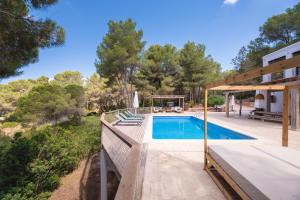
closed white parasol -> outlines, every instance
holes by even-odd
[[[135,108],[135,116],[137,113],[136,114],[137,111],[138,106],[139,108],[138,94],[138,93],[136,90],[135,92],[133,104],[133,108]]]

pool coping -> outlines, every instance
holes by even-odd
[[[174,142],[179,143],[177,142],[184,143],[203,143],[203,139],[153,139],[152,137],[153,121],[153,117],[194,117],[201,120],[204,120],[202,116],[198,114],[198,115],[194,113],[179,113],[181,114],[173,113],[161,113],[159,114],[151,114],[148,119],[147,123],[145,127],[145,132],[144,137],[142,141],[144,143],[153,143],[151,142],[159,143],[170,142]],[[215,144],[227,142],[234,143],[251,143],[258,140],[258,138],[256,138],[239,130],[236,130],[231,127],[216,124],[213,122],[211,122],[207,121],[210,123],[236,132],[237,133],[250,137],[250,139],[209,139],[209,141]]]

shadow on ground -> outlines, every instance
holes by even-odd
[[[91,155],[86,159],[80,162],[78,168],[71,173],[61,179],[60,187],[54,191],[49,199],[52,200],[100,200],[100,159],[99,152],[95,154]],[[119,182],[116,176],[112,172],[108,172],[108,195],[109,199],[114,199],[115,194],[117,190]]]
[[[80,182],[80,200],[99,200],[100,198],[100,160],[99,153],[89,156],[83,171],[82,176]],[[114,199],[118,186],[119,182],[117,178],[113,172],[108,172],[108,199]]]

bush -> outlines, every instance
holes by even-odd
[[[69,173],[76,168],[80,160],[99,150],[100,146],[100,142],[99,117],[86,117],[78,126],[70,122],[57,125],[53,127],[46,127],[39,130],[32,130],[24,134],[29,136],[25,137],[17,133],[13,139],[6,137],[0,138],[0,199],[46,199],[50,196],[50,192],[58,187],[60,177]]]
[[[208,99],[208,106],[211,107],[215,106],[216,105],[223,105],[224,103],[224,97],[219,95],[215,95],[213,96],[209,96]]]
[[[16,122],[4,122],[3,124],[2,122],[1,128],[11,128],[15,127],[20,123]]]
[[[31,122],[37,124],[41,124],[49,122],[57,122],[64,117],[72,118],[77,112],[81,113],[77,109],[77,99],[73,99],[72,96],[77,97],[74,93],[78,90],[69,87],[69,92],[64,88],[58,85],[45,84],[33,88],[28,94],[18,99],[17,103],[17,107],[14,116],[19,120],[23,122]]]

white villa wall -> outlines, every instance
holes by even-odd
[[[283,102],[283,92],[272,92],[271,95],[274,95],[276,100],[276,102],[275,103],[271,103],[271,110],[269,111],[274,112],[282,112]]]
[[[266,110],[267,107],[266,100],[255,100],[255,108],[262,108]],[[265,99],[267,95],[267,92],[263,90],[257,90],[256,93],[256,95],[260,94],[264,95]]]
[[[286,59],[292,58],[294,52],[300,51],[300,42],[298,42],[286,47],[278,50],[270,54],[266,55],[262,58],[263,60],[263,67],[265,67],[269,65],[269,61],[271,61],[281,57],[286,56]],[[276,99],[276,103],[271,103],[271,112],[281,112],[282,110],[282,92],[274,92],[270,95],[274,95]],[[263,108],[266,110],[267,106],[266,91],[256,91],[256,94],[263,94],[265,98],[264,100],[255,100],[255,107],[258,108]],[[284,71],[284,78],[288,78],[291,77],[296,76],[296,67],[300,67],[300,66],[295,66],[295,68],[289,69]],[[266,82],[270,82],[272,77],[272,74],[267,74],[263,76],[262,83]]]

